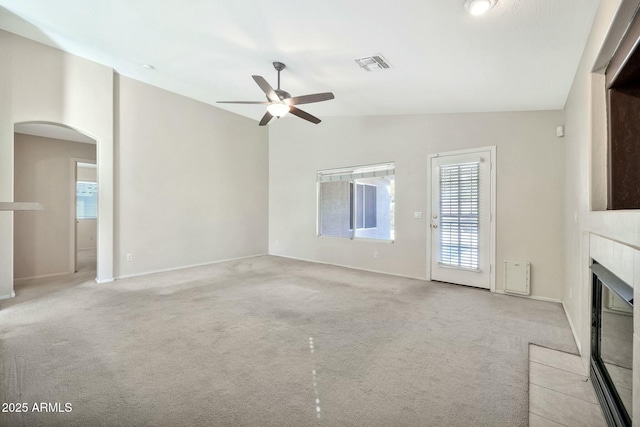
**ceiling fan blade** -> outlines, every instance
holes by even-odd
[[[304,111],[293,106],[291,106],[290,109],[290,113],[295,115],[301,118],[311,122],[315,124],[317,124],[321,122],[321,120],[314,116]]]
[[[290,98],[284,101],[289,105],[295,105],[312,103],[330,100],[335,98],[334,97],[333,93],[330,92],[320,93],[301,96]]]
[[[258,101],[216,101],[216,103],[223,103],[242,104],[256,104],[267,105],[271,103],[271,102],[264,101],[266,102]]]
[[[272,115],[267,111],[259,123],[259,126],[264,126],[268,124],[269,122],[273,117],[273,115]]]
[[[254,80],[267,96],[268,99],[272,101],[280,101],[280,99],[274,90],[264,78],[260,76],[254,75],[252,76]]]

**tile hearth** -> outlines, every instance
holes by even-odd
[[[530,344],[529,349],[529,427],[564,426],[607,427],[592,384],[579,356]]]

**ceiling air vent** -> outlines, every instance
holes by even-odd
[[[373,56],[365,57],[354,60],[359,66],[367,71],[375,71],[384,70],[390,68],[390,66],[386,59],[382,57],[383,56],[379,54]]]

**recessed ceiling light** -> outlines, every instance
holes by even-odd
[[[485,13],[495,6],[498,0],[466,0],[465,5],[466,9],[473,15],[477,16]]]
[[[152,65],[148,64],[144,63],[146,64],[141,64],[142,67],[149,70],[153,70],[155,68]]]

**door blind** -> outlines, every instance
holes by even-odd
[[[464,163],[440,166],[440,263],[452,267],[478,270],[480,265],[479,258],[479,229],[480,225],[479,216],[480,205],[479,184],[479,162]]]

